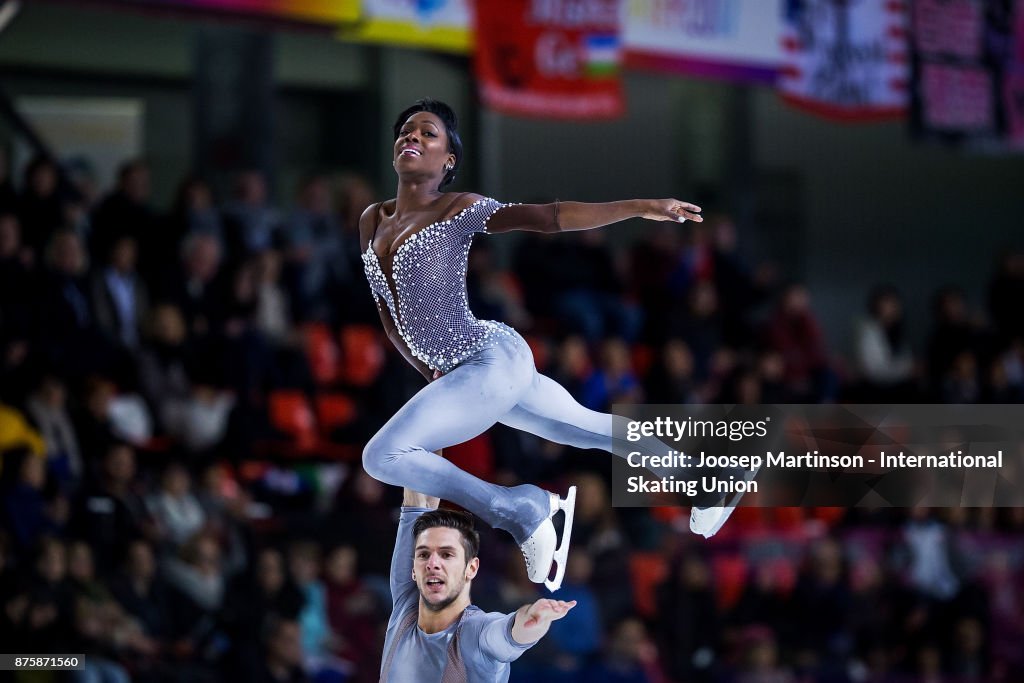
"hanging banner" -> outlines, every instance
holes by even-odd
[[[872,120],[901,117],[907,112],[909,72],[907,49],[908,9],[905,0],[786,0],[782,42],[785,63],[779,78],[779,90],[784,99],[794,105],[826,117],[841,120]]]
[[[482,101],[490,108],[509,114],[562,119],[606,119],[620,116],[625,110],[621,83],[621,51],[619,27],[619,0],[589,0],[583,3],[564,0],[477,0],[475,70]]]
[[[1018,1],[1016,18],[1013,0],[915,0],[911,36],[913,75],[913,130],[926,138],[955,143],[969,142],[991,149],[1020,146],[1022,138],[1022,81],[1024,62],[1020,57],[1019,35],[1023,2]]]
[[[696,2],[685,0],[626,0],[623,6],[623,43],[626,65],[635,68],[674,72],[701,77],[747,82],[774,83],[782,62],[783,0],[703,0]]]
[[[1004,86],[1003,99],[1007,121],[1007,134],[1008,144],[1015,149],[1024,150],[1024,0],[1017,0],[1015,4],[1013,46]]]
[[[251,16],[332,27],[345,22],[350,22],[358,19],[360,8],[360,0],[118,0],[123,3],[142,7],[163,6],[171,8],[193,10],[233,16]]]
[[[348,41],[378,43],[423,48],[466,55],[472,48],[472,0],[362,0],[362,14],[358,21],[341,29],[338,34],[339,39]]]

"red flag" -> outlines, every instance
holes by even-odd
[[[475,13],[476,33],[475,66],[481,97],[486,106],[504,113],[563,119],[605,119],[619,116],[624,112],[620,60],[619,0],[593,0],[583,3],[560,0],[478,0]]]

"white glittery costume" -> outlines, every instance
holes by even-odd
[[[502,323],[477,320],[469,310],[466,286],[467,261],[473,233],[486,232],[487,220],[504,205],[492,199],[481,199],[449,219],[436,222],[415,233],[399,246],[392,260],[394,293],[371,244],[363,255],[366,274],[378,304],[385,302],[401,336],[415,357],[431,368],[446,373],[470,357],[496,336],[512,337],[516,332]]]

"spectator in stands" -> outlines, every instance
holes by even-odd
[[[996,272],[988,287],[988,306],[997,337],[997,343],[1004,345],[1014,340],[1024,339],[1024,320],[1019,311],[1019,304],[1024,298],[1024,250],[1008,250],[1000,256]]]
[[[943,287],[933,297],[932,311],[933,317],[932,330],[929,336],[927,360],[928,366],[928,380],[933,396],[938,397],[941,392],[942,379],[960,354],[979,347],[982,342],[981,331],[971,318],[964,292],[958,287]]]
[[[186,238],[182,248],[182,270],[166,287],[162,299],[174,303],[182,313],[186,321],[189,332],[196,335],[206,335],[215,319],[218,294],[217,289],[217,279],[220,272],[222,253],[218,240],[210,234],[198,233]]]
[[[265,176],[259,171],[250,169],[240,172],[234,180],[234,198],[223,207],[223,217],[226,239],[227,253],[231,259],[242,259],[250,255],[274,246],[275,235],[282,221],[278,211],[269,203]]]
[[[335,261],[343,259],[341,241],[343,237],[332,203],[330,183],[324,175],[313,175],[304,180],[300,186],[296,206],[288,218],[284,234],[286,239],[284,281],[291,296],[289,303],[299,319],[326,319],[330,302],[325,298],[329,291]]]
[[[291,342],[295,338],[292,314],[292,306],[287,293],[281,283],[281,254],[274,250],[265,250],[256,257],[254,266],[257,283],[257,307],[255,315],[257,328],[269,341],[281,347]]]
[[[580,680],[589,683],[658,683],[665,679],[659,660],[657,650],[649,637],[642,621],[637,618],[629,617],[618,622],[611,631],[609,644],[602,659],[588,668]]]
[[[687,297],[687,309],[668,326],[673,335],[684,340],[693,355],[694,367],[694,375],[698,382],[705,382],[711,374],[712,357],[724,344],[721,315],[718,296],[712,283],[700,281],[696,283],[689,289]]]
[[[302,647],[300,624],[292,618],[270,615],[262,625],[261,647],[255,668],[245,667],[243,671],[247,670],[252,673],[239,680],[253,681],[255,683],[302,683],[309,680],[303,672],[304,653]]]
[[[15,211],[18,205],[18,199],[11,175],[10,159],[6,146],[0,146],[0,213]]]
[[[957,355],[949,368],[942,377],[941,396],[943,402],[954,404],[978,403],[983,397],[981,381],[977,355],[973,351],[967,350]]]
[[[122,569],[111,580],[111,594],[125,613],[135,619],[142,633],[156,648],[165,649],[169,646],[170,627],[169,616],[171,612],[169,601],[169,588],[162,577],[158,574],[156,560],[152,546],[146,540],[136,539],[128,544]]]
[[[564,236],[554,245],[558,260],[559,286],[547,295],[553,296],[555,311],[562,319],[570,332],[579,333],[590,343],[594,344],[607,336],[618,336],[630,342],[637,340],[643,319],[641,309],[624,298],[625,289],[623,271],[608,245],[606,233],[599,230],[586,230],[570,237]]]
[[[166,259],[167,253],[158,250],[167,247],[167,240],[162,239],[161,226],[149,204],[151,199],[151,175],[147,163],[138,159],[124,162],[118,170],[117,183],[113,191],[104,198],[95,209],[92,219],[91,252],[97,256],[111,254],[115,243],[123,237],[134,238],[139,254],[140,272],[151,273]]]
[[[288,552],[289,575],[303,596],[304,604],[298,616],[301,633],[301,638],[305,669],[311,676],[321,673],[342,676],[343,674],[330,655],[330,648],[334,640],[330,627],[327,608],[327,589],[321,580],[322,564],[320,547],[314,541],[301,541],[290,544]]]
[[[802,402],[815,402],[831,400],[835,395],[834,377],[829,366],[823,335],[816,317],[811,309],[809,292],[802,284],[791,284],[783,290],[776,308],[765,329],[767,347],[780,354],[784,364],[784,382],[787,390],[793,399]]]
[[[185,241],[200,235],[211,238],[223,247],[225,237],[221,215],[214,203],[212,191],[208,184],[197,176],[189,176],[179,185],[175,200],[170,212],[163,220],[160,230],[161,252],[165,257],[154,270],[146,274],[148,283],[155,289],[166,287],[167,283],[175,277],[175,262],[166,255],[179,254]]]
[[[572,335],[565,338],[558,347],[557,364],[552,374],[553,378],[569,391],[572,396],[578,400],[582,399],[584,392],[584,387],[594,371],[587,345],[584,339],[577,335]]]
[[[622,339],[611,338],[604,341],[601,348],[601,364],[591,372],[582,389],[581,403],[588,408],[601,412],[610,410],[613,404],[636,403],[643,401],[643,389],[633,369],[629,348]]]
[[[705,559],[694,553],[686,553],[672,569],[666,581],[657,588],[657,614],[655,626],[655,639],[660,645],[666,672],[675,680],[698,681],[710,680],[716,658],[722,623],[716,606],[710,569]]]
[[[585,552],[591,555],[594,571],[590,584],[598,599],[602,620],[607,624],[615,623],[633,611],[632,596],[621,587],[630,585],[629,562],[629,544],[616,515],[610,504],[607,487],[603,479],[594,473],[580,473],[572,478],[578,485],[577,502],[573,532],[574,553]]]
[[[842,546],[833,538],[825,538],[815,543],[811,548],[808,558],[797,579],[793,594],[793,633],[797,649],[809,652],[825,666],[832,666],[849,654],[850,643],[847,636],[852,597],[847,578],[847,567]]]
[[[709,217],[704,224],[711,233],[713,244],[712,258],[714,286],[721,305],[724,341],[733,345],[743,344],[750,339],[754,331],[751,324],[750,316],[754,308],[766,299],[775,280],[775,270],[769,263],[752,270],[738,252],[738,232],[732,217],[726,214],[718,214]]]
[[[31,252],[22,242],[22,227],[16,214],[10,211],[0,211],[0,386],[10,386],[9,382],[4,381],[6,374],[22,363],[28,352],[28,343],[32,330],[34,297],[30,295],[35,284],[33,269],[34,258]]]
[[[116,346],[134,354],[140,348],[142,327],[148,315],[148,293],[136,268],[137,258],[137,244],[133,237],[121,236],[112,242],[107,266],[94,273],[91,284],[91,305],[96,317],[97,325],[112,346]]]
[[[694,376],[694,357],[687,345],[682,339],[674,338],[668,340],[661,348],[658,356],[648,373],[645,388],[648,401],[652,403],[686,404],[697,402],[698,398],[696,382]]]
[[[73,518],[78,534],[94,548],[96,562],[104,576],[117,566],[123,544],[135,538],[155,538],[156,531],[139,488],[140,483],[136,478],[136,461],[134,449],[129,444],[114,442],[106,448],[98,481],[87,487],[79,503],[79,509]]]
[[[733,680],[737,683],[795,683],[795,679],[791,671],[779,663],[779,654],[775,636],[770,629],[755,626],[747,628],[740,643],[742,663],[740,672]]]
[[[80,237],[72,231],[57,231],[48,245],[46,262],[48,269],[40,300],[38,339],[42,342],[51,368],[67,376],[78,377],[101,366],[104,354],[102,340],[99,336],[84,277],[87,271],[87,257]]]
[[[181,412],[191,393],[192,384],[186,362],[190,352],[184,318],[178,308],[169,304],[159,304],[151,310],[147,323],[146,342],[139,355],[137,372],[141,393],[148,403],[162,431],[173,432],[172,426],[177,424]]]
[[[564,585],[558,590],[558,599],[567,602],[575,602],[576,606],[562,619],[553,623],[550,632],[550,639],[560,652],[569,656],[569,662],[560,662],[561,666],[575,672],[585,669],[593,657],[597,656],[601,643],[603,626],[596,596],[589,585],[593,572],[593,561],[588,553],[577,552],[569,555]]]
[[[22,192],[19,197],[17,213],[22,226],[24,243],[38,255],[42,254],[44,246],[48,244],[56,232],[63,227],[64,222],[62,203],[58,191],[58,169],[54,159],[41,155],[36,155],[25,168]]]
[[[218,617],[224,605],[227,580],[223,569],[220,546],[212,535],[200,532],[184,544],[176,555],[166,558],[162,563],[163,574],[170,588],[169,599],[172,606],[170,616],[172,637],[175,641],[175,649],[180,656],[197,660],[203,657],[202,647],[216,646],[218,639]]]
[[[328,297],[333,303],[330,320],[336,323],[375,323],[378,317],[375,303],[370,292],[363,285],[363,266],[358,235],[359,218],[366,207],[376,200],[374,189],[365,177],[356,173],[345,173],[337,180],[337,202],[340,227],[342,234],[339,244],[341,248],[341,256],[331,262],[332,275]],[[344,305],[339,305],[344,299]]]
[[[205,517],[203,509],[191,491],[191,478],[189,472],[181,462],[171,461],[165,468],[161,477],[159,491],[149,497],[148,508],[161,538],[168,544],[171,550],[175,550],[204,527]]]
[[[860,323],[855,340],[857,361],[865,387],[864,400],[874,402],[887,400],[896,401],[908,401],[914,396],[913,382],[915,370],[915,362],[906,333],[902,298],[894,286],[876,286],[869,295],[868,304],[869,317]]]
[[[0,494],[2,501],[3,528],[8,531],[15,548],[23,551],[33,548],[43,535],[57,534],[60,530],[59,520],[52,518],[43,492],[46,485],[46,459],[24,448],[3,453],[3,472]]]
[[[39,541],[25,591],[26,600],[15,629],[21,641],[18,651],[31,652],[66,651],[72,640],[73,597],[67,582],[67,557],[65,544],[54,537],[44,537]]]
[[[383,643],[378,634],[377,624],[382,607],[376,595],[365,585],[358,573],[358,553],[355,547],[348,545],[336,546],[328,555],[325,567],[325,580],[328,620],[333,637],[332,650],[335,655],[352,666],[354,670],[353,677],[355,681],[377,681],[379,677],[380,655]]]
[[[235,577],[230,584],[224,606],[223,621],[234,646],[233,657],[239,661],[259,661],[259,647],[261,627],[274,615],[290,620],[297,620],[303,609],[305,600],[301,592],[289,578],[282,553],[275,548],[269,547],[258,552],[252,570]],[[298,630],[299,648],[301,653],[301,629]],[[296,665],[301,667],[303,662],[301,655]]]
[[[67,405],[67,392],[64,383],[55,375],[47,374],[40,379],[26,403],[27,412],[43,438],[46,446],[47,465],[50,472],[60,483],[71,488],[77,487],[85,474],[84,463],[78,440]]]

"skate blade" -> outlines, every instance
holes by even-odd
[[[701,534],[706,538],[710,538],[716,534],[725,524],[737,506],[744,493],[736,492],[725,503],[724,507],[724,512],[711,529]],[[753,471],[748,471],[744,476],[745,482],[750,482],[755,478],[759,471],[760,467],[756,467]]]
[[[560,499],[558,505],[565,515],[561,542],[555,552],[553,561],[556,565],[555,579],[545,579],[544,584],[550,592],[555,592],[560,588],[565,574],[567,557],[571,536],[576,498],[576,486],[571,486],[565,499]]]

